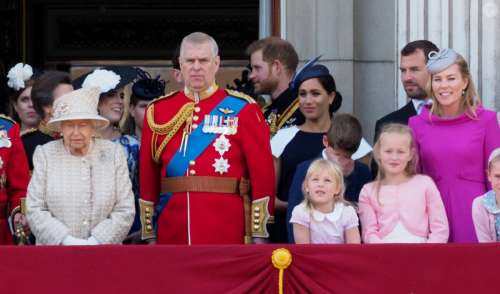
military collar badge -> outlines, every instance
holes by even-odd
[[[219,108],[218,110],[224,114],[226,115],[234,113],[234,110],[233,110],[229,108]]]

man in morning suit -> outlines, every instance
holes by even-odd
[[[400,63],[401,81],[406,93],[409,98],[409,102],[401,108],[395,111],[390,113],[376,121],[375,130],[375,136],[374,143],[377,141],[380,130],[386,123],[399,123],[407,125],[409,118],[419,113],[421,109],[425,104],[428,97],[425,88],[431,75],[427,72],[426,65],[429,53],[433,51],[439,51],[438,47],[433,43],[427,40],[416,40],[405,45],[401,52]],[[374,160],[372,160],[372,175],[376,176],[378,168]]]

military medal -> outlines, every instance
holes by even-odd
[[[213,144],[214,147],[216,151],[220,154],[220,158],[216,158],[215,161],[212,166],[214,167],[216,173],[218,173],[222,174],[228,172],[228,170],[230,166],[227,159],[223,158],[223,155],[230,149],[231,145],[229,141],[225,136],[224,133],[217,138]]]
[[[221,156],[223,156],[224,153],[228,151],[231,145],[228,139],[223,134],[217,138],[213,144],[213,145],[215,149],[220,155]]]
[[[12,143],[9,137],[8,136],[7,132],[4,130],[0,130],[0,148],[4,147],[9,148],[11,147]]]
[[[215,159],[215,161],[212,166],[214,167],[216,173],[217,172],[221,174],[228,172],[228,167],[229,169],[230,165],[226,159],[222,157],[217,159]]]
[[[222,134],[229,135],[233,135],[237,133],[238,123],[238,117],[231,116],[217,115],[205,115],[204,119],[204,123],[202,131],[205,133]]]

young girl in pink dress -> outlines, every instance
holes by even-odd
[[[359,222],[355,209],[344,200],[344,192],[345,188],[342,171],[338,165],[328,160],[322,159],[318,159],[313,162],[308,169],[306,175],[302,188],[305,196],[304,201],[293,209],[290,221],[293,226],[294,239],[297,244],[317,244],[326,243],[331,244],[354,243],[360,243],[360,235],[358,227]]]
[[[479,242],[496,242],[500,241],[500,210],[499,206],[500,200],[500,148],[496,148],[491,154],[488,160],[488,180],[493,188],[481,196],[474,199],[472,207],[472,217],[477,237]]]
[[[443,203],[436,185],[430,177],[423,175],[416,174],[416,152],[411,131],[407,126],[399,124],[388,124],[382,130],[374,148],[374,157],[380,167],[375,181],[365,185],[360,192],[359,205],[359,211],[364,243],[446,243],[449,235],[448,223]]]

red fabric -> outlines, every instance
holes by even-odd
[[[21,198],[26,197],[26,190],[30,179],[27,159],[19,133],[19,126],[11,122],[4,118],[0,118],[0,120],[3,120],[0,131],[7,132],[6,134],[11,142],[11,147],[0,147],[0,158],[1,162],[0,167],[0,177],[7,179],[6,180],[6,186],[0,189],[0,201],[8,203],[9,209],[6,213],[10,214],[12,210],[20,205]],[[13,243],[11,234],[8,225],[7,219],[0,219],[0,244],[11,244]]]
[[[242,246],[158,246],[45,247],[41,246],[20,247],[6,246],[0,248],[0,277],[2,293],[226,293],[278,293],[278,270],[271,265],[271,252],[280,246],[268,245]],[[496,244],[464,245],[345,245],[285,246],[291,251],[293,260],[284,275],[285,293],[498,293],[496,283],[500,261],[500,246]]]
[[[269,196],[270,203],[268,208],[272,215],[274,207],[274,172],[269,139],[269,129],[257,104],[247,103],[238,114],[238,126],[237,133],[233,135],[226,135],[231,145],[229,149],[223,156],[228,162],[230,166],[227,172],[222,175],[216,172],[213,166],[215,159],[222,157],[211,144],[196,158],[194,165],[189,166],[189,172],[195,172],[195,176],[234,177],[239,178],[243,177],[251,179],[252,201]],[[242,197],[238,195],[195,192],[191,192],[189,200],[191,244],[234,244],[243,243],[244,229],[244,210]],[[158,204],[160,178],[166,176],[166,168],[175,154],[179,153],[184,124],[165,147],[160,159],[160,165],[154,162],[151,154],[152,132],[146,119],[144,123],[140,154],[140,193],[142,199]],[[158,219],[158,243],[167,244],[188,244],[188,209],[186,192],[173,194]],[[169,97],[153,102],[155,123],[163,124],[171,120],[184,105],[192,101],[181,91]],[[199,123],[203,122],[205,115],[210,113],[228,94],[223,90],[217,90],[211,97],[201,100],[196,106],[200,109],[192,114],[198,118],[192,123]],[[187,148],[196,144],[196,137],[190,136]],[[164,136],[160,136],[156,143],[160,145],[163,140]]]

